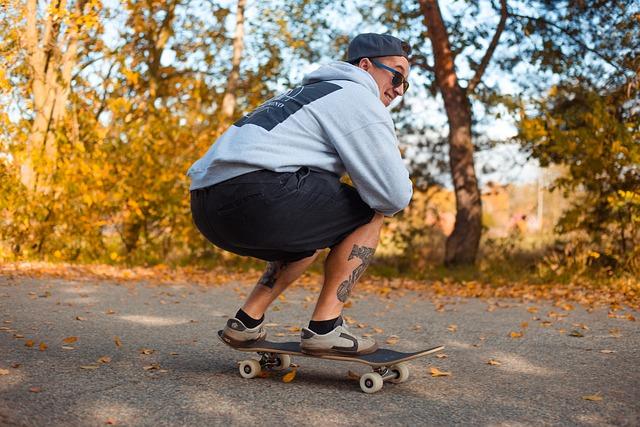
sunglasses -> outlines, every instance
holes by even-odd
[[[409,87],[409,83],[405,78],[400,72],[373,59],[370,59],[373,64],[377,67],[387,70],[393,73],[392,84],[394,88],[403,85],[403,93],[406,93]]]

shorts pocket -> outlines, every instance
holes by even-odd
[[[250,194],[226,204],[220,207],[216,210],[217,215],[223,217],[231,215],[237,213],[243,209],[245,209],[255,202],[263,199],[263,192],[258,193]]]

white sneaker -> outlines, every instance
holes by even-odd
[[[344,324],[341,316],[336,323],[336,327],[330,332],[326,334],[318,334],[307,328],[302,328],[301,333],[301,351],[305,353],[316,355],[345,355],[350,356],[367,354],[375,352],[378,348],[377,344],[374,339],[360,337],[350,332]]]
[[[223,330],[222,339],[231,345],[237,347],[241,347],[246,344],[265,339],[266,337],[266,332],[263,327],[264,321],[259,325],[254,328],[247,328],[242,321],[236,318],[230,318]]]

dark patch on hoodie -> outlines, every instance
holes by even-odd
[[[323,81],[302,86],[297,87],[266,102],[256,109],[233,124],[238,127],[250,124],[259,126],[269,131],[306,105],[338,90],[342,89],[341,86]]]

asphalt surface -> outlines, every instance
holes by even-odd
[[[242,379],[235,364],[251,355],[237,352],[218,341],[216,333],[235,312],[253,285],[237,283],[208,288],[186,285],[117,284],[112,282],[81,282],[56,279],[13,278],[0,275],[0,425],[52,426],[145,425],[457,425],[515,426],[564,425],[640,425],[640,313],[626,309],[610,312],[604,307],[590,312],[583,307],[557,307],[551,303],[450,298],[437,300],[415,292],[393,293],[385,297],[355,294],[346,313],[358,333],[370,333],[384,346],[407,352],[445,344],[444,359],[431,356],[409,362],[411,377],[405,384],[386,384],[377,394],[364,394],[351,373],[364,374],[371,369],[361,364],[297,357],[296,377],[286,384],[280,372],[265,378]],[[269,335],[274,340],[298,339],[296,328],[307,324],[316,293],[295,284],[267,315]],[[451,375],[432,377],[431,367]],[[385,343],[393,335],[399,337],[393,345]]]

